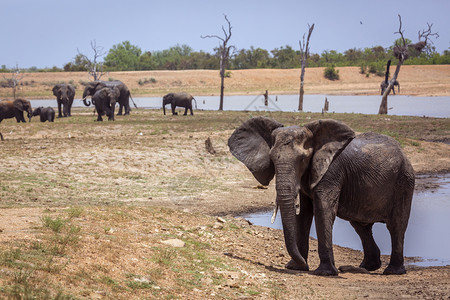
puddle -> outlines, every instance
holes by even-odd
[[[412,208],[408,226],[405,236],[405,244],[404,255],[410,257],[419,257],[420,259],[410,264],[421,266],[441,266],[450,265],[450,174],[437,176],[434,180],[437,186],[436,188],[419,192],[415,192],[413,199]],[[342,246],[358,250],[362,250],[362,246],[359,238],[350,223],[337,217],[333,229],[333,243]],[[373,227],[373,236],[379,247],[382,254],[390,255],[391,249],[390,236],[385,224],[375,223]],[[258,213],[242,216],[256,225],[265,226],[280,229],[282,229],[280,213],[277,218],[274,224],[270,223],[272,211],[269,212]],[[315,228],[314,221],[310,232],[312,237],[317,238]],[[421,181],[420,177],[415,181]],[[427,182],[431,179],[427,177]]]

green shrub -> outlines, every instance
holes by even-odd
[[[336,70],[334,66],[335,65],[332,65],[328,67],[324,70],[324,77],[330,80],[339,80],[339,70]]]

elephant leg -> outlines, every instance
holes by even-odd
[[[171,106],[172,110],[172,114],[174,115],[178,115],[179,114],[175,111],[176,105],[175,106],[172,102]]]
[[[394,224],[387,223],[386,224],[391,236],[391,244],[392,250],[390,260],[388,267],[384,270],[383,274],[388,275],[399,275],[407,273],[404,265],[403,249],[404,243],[404,234],[406,230],[406,226],[404,227],[394,223]]]
[[[364,224],[354,221],[350,221],[351,224],[359,236],[361,240],[364,252],[364,258],[360,266],[360,267],[364,268],[369,271],[373,271],[379,269],[381,266],[380,251],[375,241],[374,242],[372,231],[373,223],[369,224]]]
[[[129,115],[131,110],[129,103],[129,102],[128,98],[125,103],[125,115]]]
[[[333,276],[338,274],[335,264],[332,243],[332,230],[337,211],[337,206],[340,190],[331,188],[324,185],[322,188],[320,182],[315,191],[313,206],[315,221],[318,243],[318,252],[320,260],[320,265],[314,272],[315,275],[328,276]],[[321,183],[324,183],[323,179]],[[326,182],[325,184],[331,184]]]
[[[300,214],[296,218],[296,230],[298,238],[297,245],[300,253],[307,263],[309,249],[309,237],[313,216],[313,211],[312,200],[305,195],[300,195]],[[299,266],[294,260],[290,260],[286,265],[287,269],[308,271],[309,270]]]
[[[119,103],[119,109],[117,115],[122,115],[123,104],[120,102]]]
[[[192,106],[190,108],[191,115],[195,115],[193,113]]]
[[[183,115],[186,116],[187,115],[188,107],[185,107],[185,111]]]
[[[58,106],[58,118],[64,117],[62,115],[62,109],[61,105],[62,107],[61,101],[58,100],[57,102]]]

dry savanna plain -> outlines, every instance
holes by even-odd
[[[235,128],[250,117],[262,115],[271,117],[286,125],[300,125],[322,118],[332,118],[345,122],[358,132],[374,131],[392,136],[399,142],[418,174],[433,175],[450,171],[450,119],[351,114],[270,112],[194,111],[194,116],[164,116],[161,110],[133,109],[130,116],[117,116],[115,121],[95,122],[92,108],[73,108],[72,117],[58,119],[53,123],[42,123],[35,117],[32,122],[19,124],[13,119],[2,120],[0,126],[5,141],[0,142],[0,297],[16,299],[363,299],[450,299],[450,266],[424,268],[408,264],[406,276],[383,276],[382,271],[389,261],[389,256],[382,256],[383,269],[365,274],[341,273],[334,277],[318,277],[309,272],[289,271],[283,267],[289,260],[284,244],[282,231],[253,225],[238,216],[250,212],[273,209],[275,197],[274,186],[260,187],[249,171],[228,152],[227,139]],[[172,91],[186,91],[194,95],[218,95],[220,81],[218,71],[183,71],[119,72],[106,74],[103,80],[118,79],[127,84],[134,96],[161,96]],[[234,70],[225,81],[225,93],[234,95],[261,94],[267,89],[272,94],[298,94],[300,71],[296,70]],[[340,81],[329,81],[323,78],[323,68],[307,68],[305,78],[305,92],[310,94],[377,95],[382,77],[360,75],[359,68],[339,68]],[[403,66],[400,73],[401,94],[428,96],[450,96],[450,66]],[[85,73],[29,73],[23,77],[18,96],[30,99],[52,99],[51,89],[55,83],[72,83],[77,86],[77,99],[83,92],[82,82],[90,81]],[[349,265],[358,266],[362,259],[362,252],[334,245],[336,266]],[[310,239],[309,265],[313,271],[318,266],[317,241]],[[415,191],[436,188],[434,180],[418,180]],[[11,89],[0,88],[0,99],[11,98]],[[204,143],[209,138],[216,153],[208,152]],[[418,258],[406,258],[409,264]],[[443,239],[447,229],[442,228]]]

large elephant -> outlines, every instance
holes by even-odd
[[[405,274],[403,253],[404,237],[409,218],[415,178],[413,168],[396,141],[389,137],[374,133],[364,133],[356,136],[353,130],[345,124],[332,120],[321,120],[308,123],[304,127],[296,126],[286,127],[275,121],[261,116],[247,121],[234,131],[228,142],[231,153],[246,165],[260,183],[267,186],[276,174],[276,203],[280,208],[286,247],[292,259],[286,266],[290,269],[309,270],[308,260],[310,226],[314,215],[318,241],[319,266],[313,273],[317,275],[337,275],[332,246],[332,227],[336,216],[349,221],[361,239],[364,251],[364,258],[360,266],[371,271],[381,268],[380,251],[372,236],[372,227],[375,222],[386,223],[391,236],[392,248],[390,262],[383,274]]]
[[[55,116],[55,112],[53,108],[51,107],[45,107],[47,108],[41,107],[39,107],[33,110],[32,116],[40,116],[40,122],[46,122],[44,121],[54,122]]]
[[[18,123],[21,122],[26,122],[24,118],[24,112],[27,112],[27,116],[31,122],[32,112],[32,108],[31,104],[28,100],[22,99],[17,99],[15,100],[6,100],[0,101],[0,123],[4,119],[11,118],[15,117]]]
[[[103,121],[102,116],[104,114],[108,115],[108,120],[114,120],[114,114],[115,106],[118,100],[120,95],[120,91],[118,87],[114,86],[115,87],[105,87],[96,92],[92,97],[92,100],[95,105],[98,116],[97,121]]]
[[[73,102],[75,95],[75,88],[73,85],[67,84],[56,84],[53,88],[52,90],[54,95],[57,99],[58,111],[58,118],[71,116],[71,110]],[[61,109],[61,105],[62,107],[64,109]]]
[[[82,99],[85,106],[89,106],[91,103],[85,100],[89,96],[93,96],[96,92],[106,87],[111,87],[109,88],[118,87],[120,94],[118,99],[119,107],[118,115],[122,115],[122,109],[124,108],[125,112],[124,115],[129,115],[131,110],[129,103],[131,96],[130,92],[128,88],[123,82],[117,80],[115,81],[96,81],[90,82],[86,85],[84,90]]]
[[[162,106],[163,104],[163,111],[165,116],[166,114],[165,107],[167,104],[171,104],[172,114],[177,116],[177,112],[175,112],[175,108],[178,107],[184,107],[185,109],[184,115],[187,115],[188,108],[190,110],[191,114],[192,115],[193,115],[192,104],[192,100],[196,101],[192,95],[185,93],[169,93],[164,96]]]

